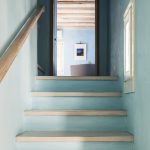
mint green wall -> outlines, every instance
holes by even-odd
[[[114,0],[112,1],[110,0],[110,5],[109,22],[109,44],[110,58],[110,62],[111,74],[114,75],[119,75],[120,85],[122,85],[123,77],[123,72],[124,58],[123,54],[124,48],[124,27],[123,16],[126,8],[128,4],[129,0]]]
[[[149,77],[150,69],[149,70],[150,63],[149,59],[150,55],[150,44],[149,40],[150,30],[150,21],[149,17],[150,11],[149,7],[150,5],[150,1],[148,0],[135,0],[135,73],[136,81],[135,79],[136,88],[136,92],[131,94],[124,94],[122,100],[123,98],[124,104],[124,108],[128,110],[128,129],[133,133],[135,137],[134,148],[136,150],[149,150],[150,148],[150,126],[149,128],[150,120],[150,116],[149,118],[150,111],[149,106],[150,108],[150,91],[149,93],[150,85]],[[123,84],[123,25],[122,18],[124,7],[126,7],[125,0],[113,0],[113,2],[111,2],[111,14],[112,18],[111,25],[112,30],[111,35],[112,44],[111,47],[111,68],[112,74],[117,74],[121,77],[120,84],[124,85]],[[115,18],[113,17],[116,16]]]
[[[34,77],[36,73],[36,68],[37,60],[36,62],[37,39],[36,41],[37,33],[37,28],[35,27],[27,40],[24,45],[19,54],[12,65],[9,71],[3,80],[0,84],[0,150],[15,150],[16,148],[15,136],[23,129],[23,113],[24,107],[30,108],[29,99],[32,82]],[[31,11],[36,5],[36,0],[0,0],[0,8],[1,12],[0,19],[0,57],[8,45],[9,41],[11,41],[18,29],[29,15]],[[27,103],[26,107],[24,104],[25,100]]]

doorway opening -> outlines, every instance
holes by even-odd
[[[96,0],[61,0],[54,0],[53,11],[54,12],[53,17],[53,75],[56,76],[96,76],[97,74],[96,43],[96,8]]]

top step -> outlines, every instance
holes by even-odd
[[[109,81],[114,81],[118,80],[118,77],[116,76],[80,76],[82,77],[78,76],[38,76],[37,75],[36,80],[102,80],[106,81],[104,80]]]

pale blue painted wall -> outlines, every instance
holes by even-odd
[[[23,115],[24,107],[30,108],[30,92],[33,80],[36,73],[37,55],[36,50],[37,52],[37,39],[36,41],[37,33],[37,28],[35,27],[21,50],[21,51],[15,60],[7,74],[3,80],[0,84],[0,150],[16,150],[16,143],[15,138],[16,134],[23,130],[23,123],[24,119]],[[18,29],[29,15],[36,4],[36,0],[0,0],[0,8],[1,12],[0,19],[0,54],[1,56],[5,49],[8,45],[9,41],[11,41]],[[25,107],[25,100],[27,105]]]
[[[71,75],[70,68],[71,65],[82,64],[88,64],[90,61],[93,64],[95,64],[95,29],[64,29],[63,32],[64,51],[64,75]],[[79,43],[81,42],[87,44],[87,60],[85,61],[78,61],[74,60],[74,44]]]
[[[150,62],[149,60],[150,56],[150,44],[149,40],[150,30],[150,21],[149,17],[150,11],[149,7],[150,5],[150,1],[146,0],[140,1],[142,0],[135,0],[135,73],[136,81],[135,79],[136,88],[136,92],[134,93],[128,94],[124,94],[122,100],[123,98],[124,104],[124,108],[128,110],[128,119],[127,121],[129,122],[128,127],[129,131],[133,133],[135,137],[134,148],[136,150],[149,150],[150,148],[150,126],[149,128],[150,120],[150,116],[149,118],[150,110],[149,108],[150,104],[150,93],[149,95],[150,83],[149,79],[150,69],[149,70]],[[112,67],[111,65],[112,73],[113,74],[118,74],[121,79],[121,83],[123,86],[123,27],[123,22],[118,20],[117,17],[122,17],[124,8],[126,4],[124,0],[118,1],[120,0],[113,0],[112,4],[111,2],[112,10],[111,9],[112,16],[117,15],[116,19],[113,16],[113,22],[116,22],[118,26],[113,25],[112,23],[112,34],[114,41],[112,41],[111,50],[111,59]],[[119,36],[114,36],[118,33]]]

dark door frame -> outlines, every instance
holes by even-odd
[[[50,0],[50,76],[53,76],[54,74],[54,55],[53,51],[54,41],[54,35],[53,31],[54,21],[54,0]]]
[[[100,9],[99,11],[100,5],[100,0],[95,0],[95,61],[96,71],[96,75],[99,76],[100,70],[99,66],[100,67],[99,63],[100,63],[99,59],[100,55],[100,43],[99,45],[100,41],[99,43],[100,36],[99,35],[100,31],[99,33],[100,28],[100,24],[99,21],[100,23],[99,17],[100,19]]]
[[[99,1],[101,0],[95,0],[95,63],[96,71],[96,75],[99,76],[100,72],[100,68],[98,67],[100,67],[99,63],[100,63],[99,59],[100,55],[100,47],[99,40],[100,36],[99,35],[100,31],[99,33],[100,29],[100,11],[99,9],[100,3]],[[50,25],[51,23],[50,30],[50,35],[53,35],[51,36],[50,37],[50,76],[53,76],[54,74],[54,61],[55,63],[54,56],[53,48],[54,46],[54,40],[57,40],[55,39],[54,39],[54,35],[53,31],[54,27],[54,1],[56,0],[51,0],[50,7]]]

